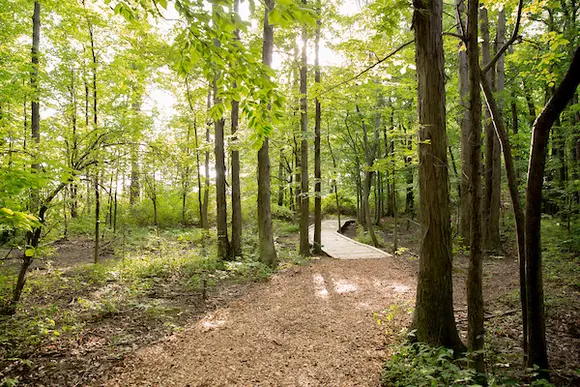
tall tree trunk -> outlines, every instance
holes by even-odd
[[[459,87],[461,114],[460,118],[461,146],[461,169],[460,190],[461,194],[460,199],[460,216],[459,233],[466,245],[470,244],[471,211],[472,203],[469,178],[471,174],[470,167],[470,130],[471,128],[469,120],[470,115],[469,106],[469,85],[467,55],[466,50],[458,50]],[[463,0],[456,0],[457,13],[456,17],[458,24],[458,34],[465,35],[465,26],[462,20],[462,16],[465,12],[465,8]]]
[[[525,354],[527,353],[528,342],[527,325],[527,301],[526,278],[525,251],[525,218],[524,211],[522,207],[518,190],[518,185],[516,169],[514,163],[514,158],[511,151],[512,149],[504,126],[504,122],[502,118],[501,111],[494,100],[491,88],[486,82],[480,79],[480,81],[488,109],[490,110],[495,128],[499,139],[504,157],[504,162],[510,195],[516,223],[516,230],[518,250],[520,283],[520,297],[522,308],[523,346]]]
[[[578,47],[566,74],[554,94],[535,121],[533,128],[531,150],[528,171],[528,183],[526,193],[526,233],[525,237],[526,251],[527,276],[529,347],[528,366],[537,365],[541,370],[541,375],[547,377],[548,361],[545,334],[545,318],[540,237],[541,206],[542,189],[550,129],[572,97],[580,81],[580,47]]]
[[[231,122],[232,147],[231,156],[231,183],[232,223],[231,252],[234,257],[242,255],[241,241],[242,235],[242,217],[241,196],[240,173],[240,155],[237,146],[237,134],[239,123],[239,102],[232,99]],[[239,0],[234,0],[234,14],[239,15]],[[240,39],[240,32],[238,28],[235,32],[236,39]],[[234,87],[238,86],[234,82]]]
[[[228,235],[227,218],[226,176],[225,151],[224,143],[225,141],[225,132],[224,134],[225,120],[223,116],[214,120],[214,144],[216,183],[216,215],[217,237],[217,254],[220,259],[231,259],[231,253]],[[217,81],[221,75],[218,71],[214,76],[213,85],[213,102],[214,106],[221,104],[222,100],[218,95]],[[215,41],[215,45],[219,47],[219,41]],[[214,9],[217,5],[213,5]]]
[[[129,198],[130,206],[134,206],[139,202],[141,189],[140,184],[140,179],[139,156],[139,144],[133,144],[131,151],[131,164],[130,183],[130,187],[129,189],[130,193]]]
[[[371,170],[373,166],[376,154],[376,148],[369,143],[367,126],[366,126],[364,118],[360,110],[358,105],[356,105],[356,110],[361,120],[363,132],[364,150],[365,150],[366,162],[367,166],[364,171],[362,207],[364,212],[364,219],[367,230],[375,247],[379,247],[378,240],[374,232],[373,224],[371,216],[369,199],[373,173]]]
[[[530,125],[533,126],[537,113],[536,115],[535,103],[530,89],[525,79],[522,79],[522,82],[524,94],[528,106],[529,118]]]
[[[98,168],[95,172],[94,183],[95,205],[95,215],[94,222],[95,220],[94,232],[95,230],[94,237],[94,263],[97,264],[99,263],[99,254],[100,236],[99,232],[100,226],[100,197],[99,174]]]
[[[298,143],[296,138],[296,134],[293,134],[293,141],[294,171],[294,200],[296,205],[295,210],[297,217],[301,214],[301,162],[299,148]]]
[[[464,348],[457,331],[453,310],[451,234],[448,185],[446,123],[445,112],[442,29],[442,11],[443,5],[441,0],[414,0],[414,18],[418,88],[419,146],[419,170],[421,221],[422,235],[416,305],[413,318],[413,327],[416,331],[417,340],[436,346],[446,346],[459,350]]]
[[[481,195],[481,179],[480,175],[481,167],[481,101],[479,85],[481,75],[479,64],[478,29],[478,18],[479,0],[468,0],[468,37],[467,48],[469,95],[470,148],[469,153],[470,172],[469,179],[471,195],[471,202],[470,246],[467,285],[468,325],[467,344],[469,351],[475,352],[472,356],[472,367],[479,372],[484,372],[484,359],[481,351],[484,346],[484,312],[482,282],[483,278],[482,268],[483,250]],[[481,15],[486,17],[482,21],[482,34],[485,34],[484,25],[487,29],[487,10],[481,9]],[[485,56],[484,63],[489,62],[489,48]]]
[[[186,218],[187,202],[187,197],[189,189],[189,185],[190,181],[189,178],[191,170],[189,165],[190,159],[191,126],[191,122],[188,122],[186,137],[185,149],[186,157],[186,165],[182,173],[182,193],[181,191],[182,198],[182,202],[181,221],[183,226],[185,226],[187,222]]]
[[[32,66],[30,84],[33,91],[31,105],[31,133],[34,144],[34,158],[31,167],[34,172],[38,173],[40,166],[38,161],[40,144],[40,111],[38,83],[39,67],[40,27],[40,16],[41,8],[40,4],[37,0],[34,4],[33,17],[32,16],[33,25],[31,58]],[[0,315],[7,315],[14,314],[21,297],[26,280],[26,274],[28,269],[32,263],[34,254],[24,254],[10,304],[0,310]],[[39,221],[44,222],[44,217],[45,207],[39,205],[39,193],[37,189],[33,189],[31,193],[31,211],[37,213]],[[36,249],[39,245],[41,233],[41,228],[37,227],[27,233],[27,243],[32,249]]]
[[[336,159],[331,145],[330,138],[330,129],[327,134],[327,141],[330,155],[332,160],[333,166],[333,177],[332,181],[333,191],[335,196],[335,200],[337,211],[337,218],[338,224],[337,232],[340,232],[341,228],[341,215],[340,200],[338,194],[338,185],[336,177],[337,165]]]
[[[203,192],[204,190],[203,199],[202,210],[203,214],[202,218],[202,227],[207,230],[209,229],[209,218],[208,214],[209,204],[210,177],[210,169],[209,165],[210,161],[210,151],[206,148],[205,154],[204,167],[204,183]],[[205,140],[206,144],[210,144],[210,127],[211,123],[209,120],[206,124]],[[211,108],[212,94],[211,87],[208,91],[207,107],[208,113]]]
[[[315,187],[314,232],[314,239],[313,243],[314,249],[314,253],[318,254],[322,252],[321,245],[322,202],[321,191],[321,106],[320,101],[317,96],[315,99],[315,116],[314,161]],[[315,50],[315,84],[320,87],[321,75],[319,61],[319,46],[321,31],[321,23],[320,19],[321,11],[321,0],[317,1],[318,14],[319,18],[316,23]]]
[[[491,116],[487,108],[484,115],[486,145],[485,152],[485,165],[484,174],[485,186],[483,204],[485,222],[485,226],[483,231],[485,248],[489,251],[495,252],[500,249],[499,220],[500,201],[501,163],[499,157],[499,144],[491,120]],[[483,7],[480,10],[480,17],[482,41],[482,62],[484,66],[491,61],[491,53],[488,16],[487,8]],[[486,74],[482,74],[491,85],[495,85],[495,68],[493,68]]]
[[[284,170],[284,148],[280,147],[279,153],[278,174],[278,189],[277,202],[278,206],[284,206],[284,192],[286,181]]]
[[[270,197],[271,194],[269,146],[267,137],[263,139],[262,145],[258,153],[258,218],[259,240],[259,253],[260,261],[268,265],[273,266],[277,265],[278,259],[274,244]],[[271,67],[273,47],[273,27],[268,20],[268,13],[274,8],[274,0],[265,0],[265,8],[263,32],[263,40],[262,61],[265,66]]]
[[[308,107],[307,94],[307,46],[308,40],[306,27],[303,27],[302,36],[302,45],[300,76],[300,111],[301,133],[301,163],[300,167],[301,172],[300,215],[300,245],[299,249],[302,256],[310,256],[309,237],[309,209],[310,197],[309,193],[308,158],[308,120],[307,111]],[[301,1],[306,5],[306,0]]]
[[[190,110],[193,116],[194,139],[196,162],[197,177],[198,193],[198,202],[200,221],[202,228],[207,229],[206,225],[208,224],[207,216],[207,212],[204,211],[203,198],[204,193],[202,188],[202,184],[200,154],[200,150],[199,137],[197,127],[197,117],[196,113],[191,96],[190,88],[188,79],[189,75],[185,77],[186,90],[188,103]]]

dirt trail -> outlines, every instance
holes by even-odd
[[[161,343],[136,351],[102,381],[105,386],[309,386],[377,386],[381,367],[384,360],[386,335],[373,319],[373,312],[379,312],[393,304],[405,304],[415,298],[415,271],[404,259],[394,258],[343,261],[328,259],[317,260],[307,266],[285,270],[266,283],[258,284],[246,294],[220,309],[216,310],[180,333]],[[390,330],[407,325],[409,317],[402,312],[404,316],[396,321],[399,327],[390,325]]]

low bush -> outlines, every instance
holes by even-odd
[[[356,202],[350,197],[344,195],[343,193],[339,192],[340,211],[341,215],[356,216],[357,212]],[[322,210],[323,214],[332,214],[334,215],[338,214],[336,202],[336,196],[334,193],[323,197],[322,202]]]

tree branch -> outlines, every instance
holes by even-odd
[[[519,0],[518,8],[517,13],[517,17],[515,27],[511,37],[500,49],[490,61],[490,62],[486,64],[482,69],[481,75],[484,76],[495,64],[501,57],[509,47],[512,44],[518,39],[519,27],[520,27],[521,17],[523,5],[523,0]]]
[[[406,42],[387,55],[370,66],[366,68],[357,74],[350,78],[334,85],[321,92],[321,93],[316,96],[319,97],[337,88],[354,80],[358,78],[377,66],[393,56],[404,48],[414,43],[414,39]]]

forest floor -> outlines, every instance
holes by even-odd
[[[62,310],[94,300],[95,294],[117,300],[115,304],[95,309],[85,307],[82,327],[42,341],[24,350],[19,358],[0,359],[0,381],[3,375],[26,385],[186,386],[257,385],[317,386],[375,386],[379,384],[380,371],[390,351],[389,344],[399,341],[401,330],[409,325],[412,315],[418,267],[418,226],[411,223],[400,227],[399,251],[392,258],[365,260],[337,260],[321,257],[295,265],[285,261],[284,268],[265,282],[255,282],[256,276],[248,276],[247,280],[232,278],[216,282],[207,292],[205,299],[199,289],[193,290],[173,278],[158,278],[152,273],[147,291],[122,297],[119,283],[109,277],[102,281],[87,281],[79,295],[79,287],[53,286],[50,293],[31,290],[24,301],[31,305],[57,305]],[[521,337],[518,283],[518,264],[512,252],[506,252],[501,256],[491,256],[485,260],[484,275],[489,372],[520,377],[524,372],[521,362]],[[580,363],[580,291],[576,279],[562,278],[562,266],[554,266],[548,258],[546,265],[547,338],[551,365],[555,371],[553,380],[560,385],[580,385],[578,370]],[[454,291],[456,318],[461,334],[465,340],[467,322],[467,310],[465,300],[466,256],[457,251],[454,263]],[[53,265],[63,270],[59,277],[71,282],[75,268],[74,256],[90,261],[90,243],[76,240],[58,249]],[[295,249],[296,237],[290,234],[277,239],[281,249]],[[392,241],[392,233],[386,231],[382,240]],[[577,258],[572,257],[571,273],[576,269]],[[59,260],[59,251],[63,251],[63,261]],[[54,318],[47,314],[45,320]]]

